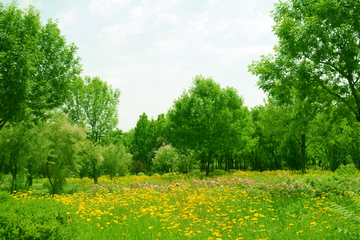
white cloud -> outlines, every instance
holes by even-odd
[[[215,53],[224,63],[232,65],[235,61],[245,58],[249,58],[251,56],[258,56],[263,54],[272,53],[273,51],[273,45],[269,45],[261,44],[259,45],[250,45],[243,48],[224,48],[212,49],[211,51],[215,52]]]
[[[135,30],[132,26],[128,24],[121,23],[111,26],[107,26],[102,28],[102,33],[97,35],[98,41],[100,45],[105,45],[105,46],[113,44],[124,44],[126,41],[125,37],[129,34]]]
[[[158,14],[157,17],[156,25],[160,23],[166,23],[175,25],[179,25],[181,18],[181,17],[170,12],[162,12]]]
[[[59,19],[59,23],[58,28],[59,26],[60,30],[64,30],[64,29],[67,25],[71,25],[77,22],[77,19],[78,13],[77,9],[71,9],[66,12],[60,13],[55,17]]]
[[[146,18],[146,13],[149,11],[141,7],[135,7],[137,8],[133,8],[128,12],[130,13],[130,17],[129,17],[132,21],[137,22],[143,22]]]
[[[41,0],[35,1],[37,0],[33,1],[35,0],[23,0],[19,5],[20,8],[27,8],[30,4],[36,7],[37,8],[39,8],[43,7],[43,4]]]
[[[182,52],[183,47],[186,46],[187,42],[185,38],[181,38],[172,36],[165,40],[158,41],[153,43],[152,46],[154,47],[153,51],[158,54],[160,53],[164,53],[166,54],[171,53]]]
[[[193,35],[198,36],[198,37],[201,35],[206,35],[209,33],[207,28],[207,24],[209,21],[210,20],[209,13],[205,12],[205,13],[195,15],[192,20],[188,22],[188,27],[187,31]]]
[[[130,0],[91,0],[89,6],[90,11],[99,13],[100,14],[105,17],[107,17],[114,13],[117,13],[129,4]]]
[[[274,23],[273,19],[269,16],[266,16],[262,14],[258,11],[256,15],[249,16],[248,18],[241,18],[236,20],[236,29],[242,33],[243,35],[247,35],[249,39],[254,39],[263,34],[271,34],[272,26],[276,24]]]

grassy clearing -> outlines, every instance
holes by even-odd
[[[307,174],[286,171],[274,171],[272,172],[238,172],[213,178],[203,179],[195,177],[189,178],[185,175],[141,176],[130,176],[114,179],[103,177],[99,179],[99,185],[94,185],[91,179],[68,179],[68,189],[76,190],[75,193],[51,196],[47,194],[41,194],[35,189],[14,193],[14,201],[23,202],[46,199],[63,203],[67,220],[62,226],[70,234],[62,237],[70,239],[223,239],[360,239],[359,207],[355,203],[359,198],[360,178],[358,174],[346,177],[324,171],[311,171]]]

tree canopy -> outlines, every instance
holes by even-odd
[[[209,167],[212,160],[212,155],[226,148],[226,145],[236,148],[242,148],[248,143],[240,141],[250,134],[247,130],[249,122],[249,113],[243,104],[243,100],[234,88],[223,88],[211,78],[206,78],[200,75],[194,77],[193,84],[189,90],[184,92],[180,98],[174,101],[173,107],[169,110],[168,115],[171,122],[171,133],[175,146],[180,146],[202,152],[206,155],[207,159],[206,164],[206,172],[209,173]]]
[[[94,143],[98,143],[112,131],[116,126],[118,122],[118,116],[117,107],[119,103],[120,91],[119,89],[114,89],[104,81],[97,77],[92,78],[88,76],[83,77],[85,78],[79,77],[71,84],[71,96],[65,104],[64,111],[73,123],[78,124],[84,123],[90,127],[90,138]]]
[[[0,131],[7,122],[18,122],[31,115],[38,117],[44,117],[46,111],[53,108],[60,107],[69,95],[68,90],[71,82],[81,71],[80,58],[76,56],[77,47],[73,43],[67,44],[65,37],[62,36],[56,22],[51,19],[48,20],[46,24],[42,24],[39,11],[30,5],[27,9],[19,9],[15,1],[13,3],[5,5],[0,2],[0,110]]]
[[[253,61],[248,70],[259,77],[258,86],[280,101],[286,102],[292,88],[296,88],[301,98],[322,103],[336,103],[344,106],[350,110],[355,118],[360,122],[360,89],[359,85],[360,57],[359,35],[360,31],[360,2],[356,0],[325,0],[321,1],[315,0],[290,0],[276,4],[272,16],[276,24],[272,29],[279,39],[278,45],[274,49],[274,54],[263,55],[260,61]]]

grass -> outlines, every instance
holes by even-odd
[[[15,201],[29,201],[40,198],[63,203],[66,207],[67,222],[64,226],[70,234],[69,239],[226,239],[360,239],[359,205],[354,204],[359,197],[360,183],[360,175],[342,176],[326,171],[310,171],[306,174],[288,171],[256,172],[238,172],[218,177],[205,179],[183,175],[141,176],[130,176],[113,179],[101,177],[98,185],[94,185],[91,179],[68,179],[65,191],[74,193],[51,196],[38,189],[31,189],[13,194]]]

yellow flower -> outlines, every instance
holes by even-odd
[[[148,228],[148,229],[152,229],[154,227],[151,226],[149,227]]]

